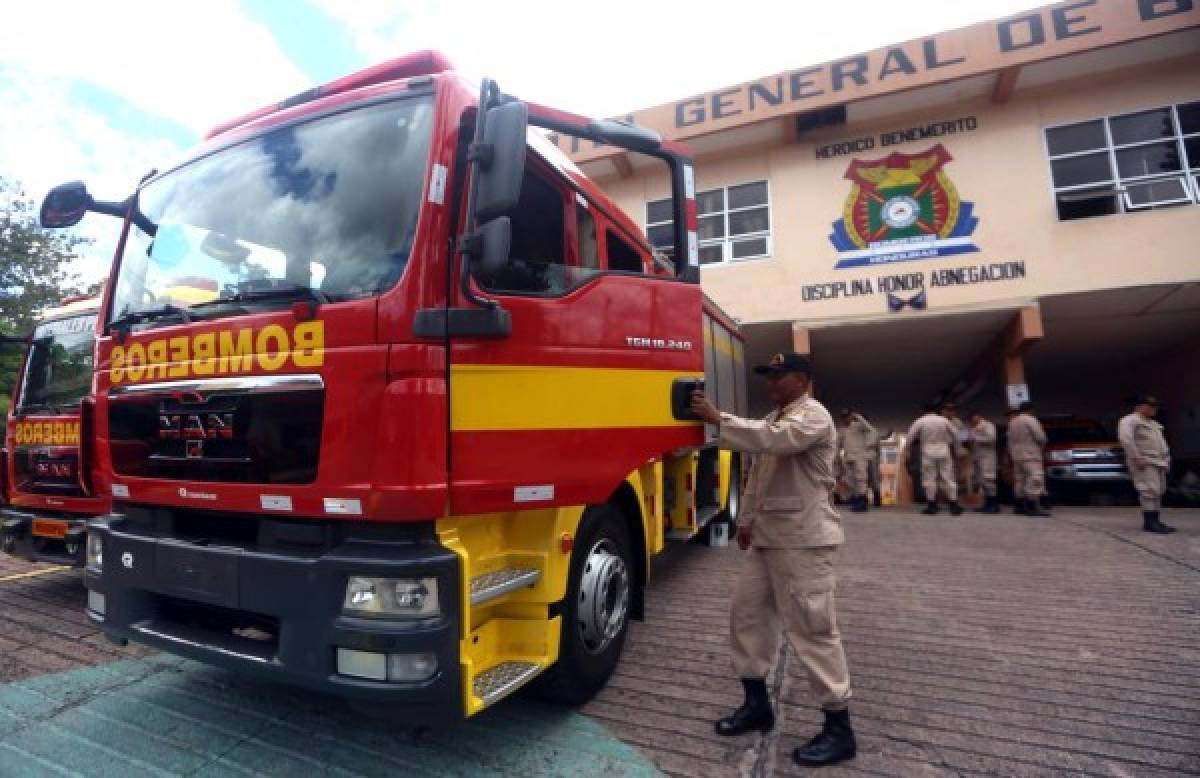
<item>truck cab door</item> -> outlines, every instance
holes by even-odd
[[[519,200],[511,214],[510,261],[494,271],[476,271],[470,281],[474,295],[494,301],[511,316],[511,332],[502,337],[451,336],[449,345],[451,510],[455,515],[567,505],[604,503],[630,472],[667,451],[702,443],[702,425],[673,419],[669,395],[674,378],[704,375],[700,286],[669,275],[652,275],[651,256],[642,236],[595,199],[557,163],[529,150]],[[472,305],[460,291],[455,305]]]

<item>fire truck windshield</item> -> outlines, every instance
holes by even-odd
[[[412,247],[425,178],[433,112],[431,97],[412,97],[272,129],[259,136],[191,162],[150,182],[137,194],[137,214],[121,257],[110,321],[142,312],[204,305],[207,315],[219,315],[219,301],[247,299],[247,291],[292,289],[336,302],[379,294],[396,283],[405,268]],[[286,295],[272,294],[260,297],[286,304]]]
[[[93,313],[44,323],[35,328],[29,350],[17,410],[22,413],[41,412],[60,412],[77,407],[81,399],[90,390],[93,359],[93,346],[97,315]]]

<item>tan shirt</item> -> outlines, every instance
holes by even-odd
[[[951,455],[958,449],[959,443],[957,431],[950,420],[938,414],[926,413],[915,421],[910,428],[908,435],[908,444],[911,448],[915,441],[919,441],[920,449],[922,456],[933,457],[941,457]]]
[[[878,459],[881,448],[881,436],[877,428],[871,427],[867,443],[867,453],[869,458]]]
[[[839,518],[830,501],[834,483],[834,459],[837,445],[834,423],[828,411],[814,399],[804,396],[760,420],[746,419],[723,413],[721,418],[719,446],[755,455],[747,480],[739,524],[752,527],[752,545],[761,548],[811,548],[840,545],[845,538]]]
[[[1136,466],[1136,459],[1144,460],[1145,464],[1163,468],[1170,468],[1170,451],[1164,435],[1162,425],[1154,419],[1144,417],[1135,412],[1129,414],[1121,419],[1118,426],[1118,438],[1125,451],[1127,463]]]
[[[867,457],[872,444],[872,439],[877,440],[874,427],[865,420],[858,416],[854,416],[849,424],[842,429],[842,445],[845,458],[850,461],[856,461]]]
[[[1040,422],[1033,415],[1026,413],[1019,413],[1011,421],[1008,426],[1008,449],[1010,457],[1015,461],[1043,460],[1043,449],[1047,441],[1047,436]]]
[[[977,457],[988,455],[995,456],[997,439],[997,430],[995,424],[985,419],[982,419],[970,429],[973,454]]]

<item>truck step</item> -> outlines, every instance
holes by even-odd
[[[701,506],[698,511],[697,520],[697,532],[701,531],[706,525],[721,513],[721,509],[717,506]],[[694,535],[689,529],[675,529],[667,532],[666,537],[672,540],[687,540]]]
[[[473,679],[473,693],[488,706],[519,688],[539,672],[542,666],[534,662],[518,661],[506,661],[479,674]]]
[[[479,605],[500,597],[512,591],[528,586],[534,585],[540,577],[540,570],[533,568],[506,568],[474,577],[471,581],[471,605]]]

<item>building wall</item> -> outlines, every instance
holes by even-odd
[[[908,114],[843,125],[804,135],[802,142],[741,148],[697,159],[697,185],[700,190],[765,178],[769,180],[774,256],[703,269],[704,290],[734,316],[745,322],[784,320],[878,319],[887,317],[887,295],[878,288],[881,277],[921,273],[931,311],[967,310],[1002,305],[1047,294],[1193,280],[1199,277],[1194,237],[1200,206],[1187,206],[1061,222],[1057,221],[1044,138],[1044,127],[1200,99],[1200,54],[1033,89],[1018,89],[1010,103],[995,107],[985,97]],[[979,252],[837,270],[838,253],[828,238],[834,221],[840,218],[852,183],[843,177],[851,161],[879,159],[893,152],[918,155],[941,143],[953,159],[942,168],[964,201],[973,203],[978,225],[970,239]],[[601,182],[628,213],[644,218],[646,201],[666,196],[666,180],[654,175]],[[993,263],[1023,263],[1024,277],[934,287],[935,271]],[[878,142],[880,133],[971,116],[978,121],[978,130],[883,147]],[[819,160],[817,147],[870,136],[878,141],[872,150]],[[854,281],[873,292],[848,295]],[[832,299],[804,299],[806,289]]]

